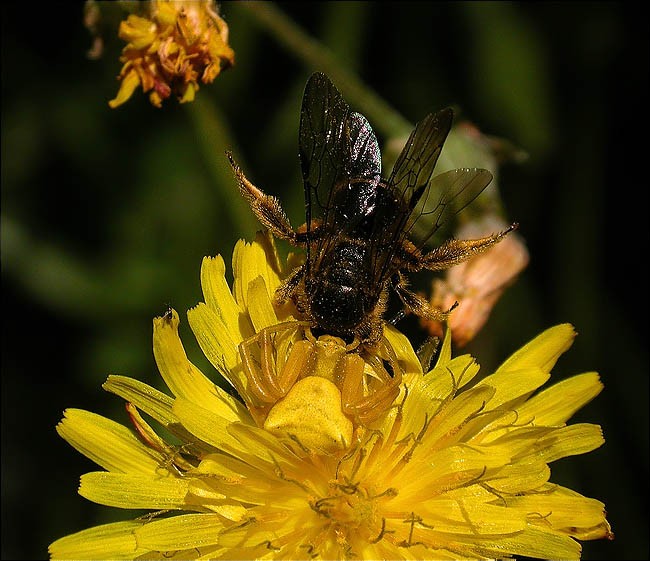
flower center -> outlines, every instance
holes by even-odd
[[[397,490],[390,488],[380,493],[376,492],[370,488],[357,483],[353,483],[340,479],[331,484],[333,493],[312,503],[312,508],[320,515],[330,521],[330,528],[335,534],[338,542],[354,549],[354,544],[358,542],[371,543],[379,541],[384,536],[385,520],[381,514],[382,502],[397,495]]]

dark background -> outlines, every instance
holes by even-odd
[[[90,526],[135,515],[91,504],[75,494],[79,475],[96,467],[58,437],[54,428],[66,407],[82,407],[125,422],[122,402],[99,387],[109,373],[126,374],[160,387],[151,351],[151,320],[170,304],[181,313],[201,300],[199,270],[202,256],[222,253],[228,264],[235,240],[252,237],[257,226],[238,194],[222,150],[233,147],[251,180],[282,199],[294,225],[301,222],[302,195],[296,142],[301,94],[312,68],[277,43],[244,7],[224,3],[237,65],[198,92],[196,103],[182,106],[169,99],[159,111],[138,91],[126,105],[111,111],[106,102],[116,94],[121,42],[114,38],[116,26],[108,27],[105,57],[95,62],[85,58],[92,39],[82,24],[82,3],[2,3],[2,559],[45,559],[50,541]],[[509,139],[530,154],[527,162],[503,166],[498,186],[509,218],[518,221],[532,258],[528,269],[500,301],[482,334],[468,347],[487,371],[545,328],[563,322],[573,322],[580,336],[555,368],[552,380],[588,370],[600,371],[606,390],[573,419],[602,425],[607,443],[594,453],[553,463],[553,480],[604,502],[617,539],[584,543],[583,559],[648,559],[648,342],[647,255],[647,167],[648,22],[626,3],[368,3],[279,3],[284,12],[331,48],[335,56],[411,122],[452,102],[485,132]],[[181,333],[190,358],[211,375],[184,321]]]

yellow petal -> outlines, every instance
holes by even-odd
[[[276,480],[270,480],[262,476],[242,477],[224,479],[218,469],[214,472],[215,478],[211,480],[199,479],[193,480],[189,489],[190,497],[195,497],[198,504],[212,504],[216,501],[223,500],[225,496],[232,501],[247,505],[266,504],[272,498],[271,496],[279,487]],[[234,507],[232,514],[239,515],[239,520],[244,515]]]
[[[236,522],[241,521],[245,516],[248,509],[240,504],[246,501],[237,496],[233,496],[232,489],[240,489],[242,485],[234,485],[232,480],[228,481],[228,485],[223,489],[219,478],[207,479],[204,477],[193,477],[189,483],[187,502],[188,505],[199,505],[221,515],[225,518]],[[238,482],[244,483],[244,478],[238,476]],[[210,475],[217,475],[221,478],[221,474],[215,473],[210,473]],[[228,496],[221,492],[222,490],[227,492]],[[208,473],[208,471],[202,471],[202,473]]]
[[[170,551],[187,549],[209,545],[217,545],[220,533],[223,529],[223,524],[218,514],[202,513],[200,514],[187,514],[150,522],[137,529],[135,533],[138,544],[142,547],[160,551]]]
[[[215,258],[204,257],[201,268],[201,285],[206,305],[217,312],[228,330],[238,334],[238,339],[242,340],[251,336],[253,332],[249,328],[244,331],[240,328],[245,324],[241,308],[237,304],[230,290],[225,277],[225,264],[223,258],[219,255]]]
[[[508,464],[501,468],[495,476],[490,478],[489,484],[492,489],[497,492],[510,493],[515,494],[538,489],[549,480],[551,473],[550,469],[546,463],[536,458],[531,458]],[[490,454],[490,448],[486,447],[487,454]]]
[[[250,521],[228,530],[223,533],[219,541],[220,545],[227,548],[230,552],[238,552],[241,557],[236,557],[243,560],[276,559],[282,559],[284,556],[273,555],[273,543],[285,533],[285,525],[280,526],[284,530],[280,535],[277,531],[277,525],[264,524],[252,518]],[[303,527],[303,533],[308,532],[311,519]],[[318,555],[317,559],[334,559],[334,557]],[[310,557],[299,556],[296,561],[301,561]],[[226,559],[233,559],[232,553]],[[291,535],[288,540],[284,540],[291,542]],[[294,555],[287,559],[294,559]]]
[[[602,384],[597,373],[592,372],[570,377],[554,385],[528,400],[517,409],[521,420],[530,419],[537,425],[557,426],[564,423],[578,410],[600,393],[603,388]]]
[[[453,380],[458,390],[468,385],[478,373],[481,368],[472,355],[462,355],[449,361],[446,367],[447,371],[453,375]]]
[[[460,386],[465,384],[479,371],[479,367],[471,356],[465,355],[446,361],[445,366],[438,366],[423,376],[416,376],[407,382],[408,390],[403,407],[403,425],[401,431],[401,435],[416,434],[422,429],[425,420],[436,414],[440,409],[453,395]]]
[[[233,423],[228,427],[228,431],[238,444],[234,447],[226,446],[226,451],[262,472],[267,472],[278,468],[285,469],[291,469],[296,468],[292,462],[295,458],[287,446],[271,433],[263,429],[239,423]]]
[[[267,231],[265,232],[257,232],[254,243],[260,246],[263,250],[265,255],[264,262],[266,270],[264,275],[268,288],[274,292],[281,283],[281,276],[282,266],[275,242],[274,237]]]
[[[556,429],[552,427],[539,427],[532,425],[525,425],[521,427],[512,424],[516,421],[516,415],[505,413],[502,417],[491,423],[472,438],[472,443],[480,444],[486,446],[498,445],[507,447],[513,456],[522,456],[536,450],[536,443],[548,435]]]
[[[474,449],[466,445],[461,444],[430,452],[425,448],[418,454],[412,457],[408,469],[404,470],[400,476],[399,489],[399,496],[402,501],[418,503],[454,489],[458,491],[459,498],[465,496],[470,497],[475,494],[474,486],[468,486],[468,482],[473,482],[489,469],[495,470],[508,464],[512,458],[506,447],[496,448],[488,450]]]
[[[406,336],[399,331],[392,325],[386,324],[384,327],[383,334],[395,352],[401,367],[406,372],[414,372],[421,373],[422,367],[418,358],[410,342]]]
[[[437,367],[428,374],[423,377],[420,390],[423,394],[423,399],[435,402],[439,402],[446,399],[456,391],[466,385],[473,379],[480,369],[474,358],[469,355],[462,355],[447,362],[444,367]]]
[[[579,540],[583,541],[601,539],[605,538],[606,539],[613,540],[614,536],[612,529],[608,521],[605,518],[601,523],[596,526],[585,528],[579,528],[571,527],[571,536]]]
[[[179,100],[179,103],[186,103],[194,101],[196,92],[199,88],[197,83],[190,82],[186,84],[185,89],[182,95]]]
[[[529,514],[529,518],[532,523],[536,521],[540,526],[549,525],[554,529],[567,531],[571,533],[571,528],[589,528],[597,526],[603,522],[605,518],[603,503],[595,499],[588,498],[562,487],[554,486],[554,490],[550,493],[529,494],[508,498],[508,507],[522,511]]]
[[[166,427],[179,422],[173,414],[172,409],[173,398],[146,384],[135,379],[118,375],[110,375],[102,386],[107,391],[109,391],[123,398],[151,416]]]
[[[131,378],[117,375],[110,375],[102,387],[107,390],[122,397],[129,403],[153,418],[183,442],[192,442],[191,433],[184,428],[172,410],[173,398],[143,383]],[[193,443],[192,448],[204,452],[212,451],[211,447],[202,449],[200,443]]]
[[[557,360],[564,352],[570,348],[576,335],[573,326],[569,324],[561,324],[546,330],[512,355],[498,368],[497,373],[506,370],[518,370],[533,367],[539,368],[547,372],[550,372]]]
[[[273,468],[290,468],[294,465],[287,459],[288,449],[280,444],[278,439],[264,430],[240,424],[232,424],[229,431],[239,442],[239,449],[232,449],[232,455],[220,453],[207,455],[201,462],[197,471],[209,475],[208,480],[212,489],[227,493],[226,489],[221,487],[218,482],[227,483],[235,494],[228,492],[228,498],[250,502],[250,481],[261,480],[265,482],[265,492],[273,486],[278,484]],[[252,502],[265,501],[266,497],[263,492]],[[247,492],[246,499],[240,498],[238,494],[240,490]],[[190,491],[194,492],[195,488],[194,483]],[[243,460],[235,456],[243,456]]]
[[[461,500],[439,497],[418,504],[417,513],[424,516],[428,523],[433,524],[437,532],[447,532],[461,534],[482,535],[515,533],[524,530],[527,526],[525,515],[521,511],[488,504],[468,498]]]
[[[213,411],[222,417],[234,421],[248,418],[248,414],[239,402],[216,385],[188,360],[178,334],[179,318],[174,310],[171,318],[165,316],[154,319],[153,349],[157,365],[164,380],[174,395],[186,398],[206,409]]]
[[[431,422],[431,426],[426,435],[427,445],[439,447],[453,443],[463,438],[462,429],[482,411],[485,405],[495,393],[495,389],[488,386],[477,386],[458,395],[443,408]]]
[[[234,275],[233,294],[239,305],[247,309],[248,305],[247,295],[249,283],[260,275],[264,278],[266,287],[268,291],[266,299],[271,301],[277,288],[280,284],[279,269],[274,245],[270,242],[268,237],[258,233],[255,242],[251,244],[245,243],[242,239],[237,243],[233,252],[232,262]]]
[[[146,476],[127,474],[120,474],[105,472],[93,472],[82,475],[79,494],[87,499],[103,505],[129,509],[182,509],[185,505],[185,498],[189,485],[189,479],[183,479],[175,477],[163,477],[159,475]]]
[[[549,463],[561,458],[569,456],[583,454],[591,451],[601,446],[604,442],[601,426],[585,423],[580,423],[554,429],[542,438],[535,442],[536,453],[537,457]]]
[[[452,355],[452,351],[451,344],[452,338],[450,329],[446,329],[440,349],[438,359],[436,363],[436,368],[445,366],[447,362],[451,361]]]
[[[153,4],[153,15],[155,20],[162,26],[168,27],[176,24],[179,9],[183,5],[176,2],[164,2],[158,1]]]
[[[136,50],[148,47],[155,39],[157,27],[155,23],[147,19],[131,14],[128,18],[120,23],[118,34],[120,38],[129,43],[128,47]]]
[[[115,98],[109,101],[108,103],[111,108],[115,108],[126,102],[131,96],[140,84],[140,78],[137,72],[133,69],[131,69],[122,77],[120,87]]]
[[[213,453],[203,457],[197,469],[199,473],[203,473],[207,474],[211,477],[216,476],[220,479],[227,480],[232,482],[239,483],[244,479],[248,471],[246,464],[235,458],[230,456],[218,453]]]
[[[221,449],[225,444],[236,445],[237,443],[234,438],[230,435],[227,429],[231,422],[227,419],[210,410],[205,409],[190,401],[179,396],[174,403],[173,410],[186,428],[194,435],[206,443],[217,449]]]
[[[279,323],[277,316],[268,295],[269,294],[264,277],[259,276],[249,282],[247,298],[248,306],[248,312],[256,332],[258,332],[265,328]]]
[[[52,543],[49,547],[50,556],[54,560],[87,560],[110,559],[120,560],[125,559],[134,559],[147,551],[138,545],[134,533],[136,529],[142,526],[143,522],[139,521],[127,521],[97,526],[66,536]]]
[[[199,303],[196,307],[188,311],[188,320],[194,334],[204,354],[217,370],[236,388],[243,383],[243,375],[239,373],[240,381],[232,381],[231,376],[235,375],[233,371],[240,360],[238,346],[241,341],[237,339],[238,335],[231,332],[215,312],[203,303]]]
[[[492,546],[495,550],[504,554],[518,555],[528,558],[546,559],[579,560],[581,553],[581,546],[575,540],[564,534],[557,532],[530,527],[522,532],[506,536],[500,536],[492,542],[487,541],[486,546]]]
[[[93,413],[77,409],[67,409],[61,422],[56,426],[58,434],[67,441],[81,453],[108,471],[147,474],[156,473],[166,459],[162,454],[145,446],[125,427],[113,421]]]
[[[162,97],[158,90],[152,90],[149,96],[150,103],[157,108],[161,108],[163,99],[166,99],[168,96]],[[152,88],[147,87],[148,85],[146,79],[148,75],[145,74],[143,78],[143,91],[148,91]],[[151,76],[150,79],[153,82],[153,78]],[[151,87],[153,87],[153,83],[152,83]]]
[[[483,379],[476,387],[491,387],[495,389],[495,394],[489,401],[487,405],[489,409],[495,409],[504,404],[517,400],[522,401],[549,379],[550,375],[549,371],[535,366],[530,366],[520,369],[508,369],[500,368],[493,374]]]

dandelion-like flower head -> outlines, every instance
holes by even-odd
[[[551,482],[549,464],[559,458],[591,451],[604,443],[600,427],[590,424],[566,424],[573,413],[599,393],[602,387],[596,372],[582,373],[534,394],[548,379],[556,361],[570,346],[576,333],[568,323],[548,329],[506,360],[494,373],[479,378],[479,366],[470,355],[451,357],[450,337],[446,337],[434,367],[425,373],[408,340],[393,327],[385,327],[383,346],[375,356],[357,352],[331,336],[314,337],[289,304],[274,307],[273,293],[287,272],[280,264],[271,237],[259,235],[253,244],[239,242],[233,254],[234,283],[229,289],[222,257],[204,259],[200,275],[205,301],[188,312],[189,323],[205,355],[238,394],[225,391],[188,360],[178,335],[179,316],[173,310],[154,320],[153,346],[156,362],[171,396],[131,378],[111,375],[103,387],[125,399],[133,430],[90,412],[70,408],[57,428],[60,435],[103,469],[82,476],[79,493],[87,499],[112,507],[152,510],[150,516],[91,528],[55,541],[49,548],[53,559],[483,559],[521,555],[540,558],[579,559],[581,548],[578,541],[612,536],[602,503]],[[154,421],[174,436],[174,443],[162,438],[152,425]]]

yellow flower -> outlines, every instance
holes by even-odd
[[[216,4],[211,0],[150,0],[148,18],[132,14],[120,24],[119,37],[128,42],[120,59],[124,63],[119,76],[121,83],[117,96],[109,102],[110,107],[114,108],[126,102],[140,85],[144,92],[150,92],[149,97],[152,104],[157,107],[173,93],[178,97],[181,103],[191,101],[199,87],[199,80],[205,84],[211,83],[219,73],[234,64],[234,52],[228,44],[228,26],[218,14]]]
[[[177,333],[179,319],[173,310],[154,320],[154,355],[161,374],[173,397],[128,377],[110,376],[103,387],[125,399],[135,431],[93,413],[70,408],[57,428],[60,435],[104,470],[82,475],[79,493],[85,498],[111,507],[154,510],[149,516],[91,528],[55,541],[49,548],[53,559],[485,559],[524,555],[529,557],[579,559],[581,540],[612,537],[602,503],[550,482],[550,463],[560,458],[592,451],[604,442],[598,425],[565,423],[573,413],[599,393],[603,385],[593,371],[570,378],[530,397],[548,379],[554,363],[573,341],[574,329],[567,323],[547,330],[506,360],[493,374],[478,380],[478,364],[468,355],[452,358],[450,338],[446,337],[434,369],[424,373],[407,339],[393,328],[385,328],[384,356],[361,356],[332,337],[315,337],[292,315],[293,307],[274,308],[272,296],[284,273],[269,237],[258,236],[254,244],[238,243],[233,254],[234,284],[229,290],[222,258],[205,258],[200,274],[205,301],[188,312],[188,320],[206,356],[240,394],[242,402],[217,386],[188,360]],[[173,444],[156,433],[141,411],[173,436]]]

